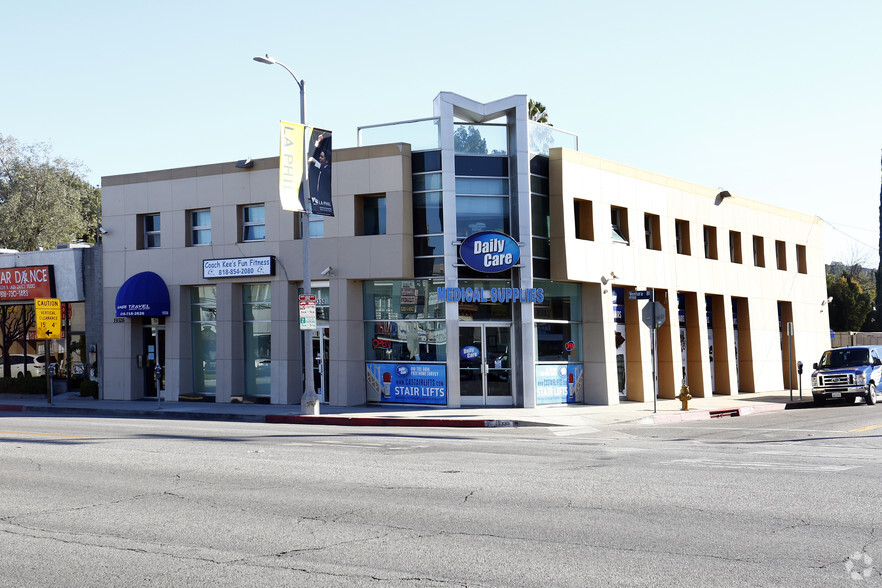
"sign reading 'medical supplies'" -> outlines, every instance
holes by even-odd
[[[518,263],[520,258],[520,249],[517,242],[511,237],[503,233],[492,231],[482,231],[469,236],[461,243],[460,256],[464,264],[477,271],[491,273],[501,272],[510,269]]]

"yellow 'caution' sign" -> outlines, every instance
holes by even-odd
[[[37,339],[58,339],[62,337],[61,320],[61,303],[59,299],[53,298],[34,298],[35,307],[36,335]]]

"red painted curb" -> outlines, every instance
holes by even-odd
[[[784,404],[769,404],[765,405],[755,405],[739,408],[739,416],[773,411],[784,410],[788,407]]]
[[[356,417],[297,415],[266,415],[266,423],[309,424],[347,426],[395,426],[418,427],[452,427],[469,428],[515,426],[512,421],[495,421],[464,419],[423,418]]]
[[[685,411],[679,414],[661,415],[652,415],[653,423],[664,423],[690,421],[701,420],[709,420],[711,417],[710,412],[705,410],[691,410],[689,411]]]
[[[24,407],[21,405],[0,405],[0,411],[15,412],[22,412]]]

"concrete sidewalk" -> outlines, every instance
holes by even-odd
[[[456,409],[427,407],[384,406],[337,407],[322,405],[319,416],[301,415],[300,405],[226,404],[190,402],[163,402],[160,407],[156,400],[126,401],[95,400],[68,393],[55,397],[51,406],[44,396],[30,397],[0,395],[0,416],[17,413],[92,416],[128,418],[197,420],[367,426],[444,427],[507,427],[530,426],[553,427],[594,427],[626,423],[656,424],[728,416],[741,416],[776,410],[812,407],[811,394],[803,392],[802,402],[796,392],[782,391],[733,395],[718,395],[708,398],[695,398],[690,401],[688,412],[682,410],[679,400],[659,399],[655,412],[653,402],[625,402],[610,406],[576,404],[526,408],[473,407]]]

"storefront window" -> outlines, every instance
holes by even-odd
[[[243,285],[243,310],[245,367],[244,400],[268,401],[271,389],[271,284]]]
[[[446,332],[444,303],[439,301],[438,290],[444,286],[443,280],[393,280],[387,281],[364,282],[365,354],[367,361],[446,361]]]
[[[581,290],[580,284],[572,283],[540,282],[536,281],[534,286],[543,290],[543,302],[534,304],[534,317],[536,322],[537,362],[582,362]]]
[[[203,286],[190,288],[192,350],[194,379],[193,384],[193,399],[182,394],[179,400],[213,400],[216,393],[216,346],[217,334],[216,325],[217,311],[216,286]]]
[[[494,302],[493,290],[501,294],[506,289],[511,289],[511,282],[505,281],[483,281],[459,280],[460,288],[471,289],[475,297],[482,297],[486,300],[482,302],[474,300],[464,300],[459,303],[459,320],[464,321],[512,321],[512,302]]]
[[[438,289],[444,286],[443,280],[387,280],[387,281],[364,282],[364,320],[393,320],[410,319],[415,320],[444,319],[444,304],[438,300]]]
[[[317,323],[327,326],[329,319],[329,287],[311,287],[311,294],[316,295],[316,313]],[[298,289],[298,294],[303,294],[304,292],[302,287]]]
[[[365,338],[366,360],[371,361],[419,361],[423,362],[446,361],[446,323],[442,321],[367,321],[365,325]]]

